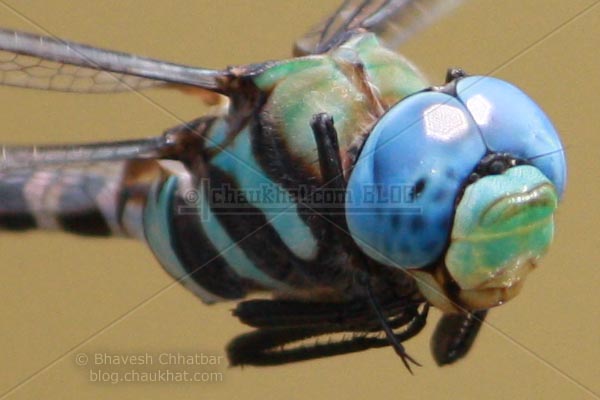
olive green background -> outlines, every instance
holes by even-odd
[[[597,45],[600,34],[600,6],[572,19],[595,1],[534,0],[471,1],[450,15],[400,48],[435,82],[442,83],[447,66],[461,66],[472,73],[491,74],[514,82],[536,99],[552,118],[564,138],[570,170],[565,200],[557,215],[557,237],[550,252],[530,278],[521,295],[508,304],[492,311],[471,354],[453,367],[437,368],[429,353],[429,337],[439,314],[434,312],[425,331],[406,344],[410,353],[424,365],[412,377],[389,348],[277,368],[230,368],[221,364],[222,383],[139,383],[117,384],[89,382],[89,367],[77,366],[76,354],[104,352],[114,354],[199,353],[223,355],[227,340],[247,329],[230,316],[233,303],[206,307],[183,288],[173,284],[143,244],[123,239],[84,239],[62,234],[0,234],[0,393],[11,399],[134,399],[311,398],[384,399],[397,398],[467,399],[526,398],[553,399],[588,399],[600,392],[600,299],[599,293],[600,156],[600,59]],[[287,57],[293,40],[336,6],[337,0],[117,1],[27,1],[0,1],[0,25],[39,33],[40,28],[60,37],[177,62],[216,68],[225,66]],[[202,114],[203,106],[184,94],[159,90],[115,95],[73,95],[0,88],[0,143],[18,143],[110,140],[158,135],[166,128]]]

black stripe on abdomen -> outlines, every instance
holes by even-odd
[[[71,185],[64,185],[64,188],[60,196],[59,207],[56,217],[58,223],[62,229],[68,232],[82,235],[99,236],[107,236],[112,233],[104,215],[99,208],[100,194],[107,182],[103,177],[90,174],[85,176],[78,172],[76,181]],[[116,202],[116,197],[112,202]]]
[[[264,112],[255,113],[255,121],[251,127],[252,152],[258,163],[269,178],[290,192],[297,204],[299,216],[308,227],[319,244],[319,251],[316,259],[305,266],[308,275],[322,283],[331,284],[341,281],[340,277],[347,274],[346,265],[347,261],[345,251],[339,235],[339,230],[319,207],[319,203],[310,199],[319,199],[319,191],[328,189],[321,187],[323,183],[317,167],[305,164],[300,158],[295,156],[285,139],[280,133],[276,122],[271,119],[271,114]],[[307,135],[309,131],[309,121],[307,121]],[[327,210],[327,205],[323,204]]]
[[[314,261],[303,261],[294,254],[282,240],[279,234],[266,218],[262,211],[250,204],[242,194],[241,190],[233,178],[220,169],[211,165],[209,171],[211,194],[209,200],[212,211],[222,226],[257,268],[267,275],[275,280],[297,288],[314,286],[319,280],[318,274],[321,269]],[[227,190],[237,194],[234,198],[220,204],[215,204],[215,199],[227,199]]]
[[[200,216],[194,213],[183,213],[182,210],[190,205],[177,195],[172,204],[171,229],[172,245],[181,265],[192,279],[203,288],[213,294],[226,299],[237,299],[245,297],[247,290],[251,284],[240,278],[219,255],[203,231],[198,220]]]
[[[0,174],[0,228],[19,231],[36,228],[37,224],[35,218],[30,211],[24,193],[24,187],[32,175],[32,171],[27,170],[15,171]]]
[[[57,215],[57,220],[63,230],[72,233],[89,236],[109,236],[112,232],[101,212],[96,209],[91,209],[78,212],[71,212]]]

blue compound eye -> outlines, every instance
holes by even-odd
[[[537,104],[518,88],[504,81],[495,78],[478,76],[473,76],[459,80],[456,87],[457,96],[469,111],[478,126],[487,148],[492,152],[508,153],[516,157],[527,160],[541,171],[555,186],[559,195],[563,194],[566,182],[566,162],[563,147],[556,131],[546,115]]]
[[[387,265],[391,264],[404,268],[417,268],[429,264],[441,255],[447,243],[454,214],[456,197],[475,166],[487,151],[475,122],[466,108],[459,100],[447,94],[436,92],[423,92],[409,97],[392,107],[374,127],[361,152],[350,177],[347,188],[346,211],[348,226],[355,241],[368,256]]]
[[[374,127],[361,152],[348,182],[346,205],[346,216],[350,232],[357,243],[367,255],[379,262],[403,268],[418,268],[429,264],[440,257],[449,244],[451,227],[469,218],[461,214],[460,221],[455,220],[458,196],[469,187],[468,178],[485,155],[500,153],[525,161],[549,179],[559,197],[563,194],[566,181],[566,162],[562,145],[556,131],[545,114],[531,99],[515,86],[494,78],[476,76],[459,79],[455,84],[455,94],[442,91],[429,91],[418,93],[403,100],[391,108]],[[485,190],[478,190],[478,200],[486,207],[508,195],[501,191],[495,194],[495,199],[487,199]],[[525,179],[514,183],[520,191],[531,190],[532,182]]]

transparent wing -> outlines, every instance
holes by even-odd
[[[125,53],[106,50],[49,37],[0,28],[0,84],[20,87],[73,92],[97,93],[144,89],[169,83],[197,87],[220,92],[218,78],[225,75],[226,71],[204,69],[170,63]]]
[[[347,40],[352,35],[359,32],[370,31],[376,33],[388,48],[395,48],[405,41],[418,31],[433,23],[438,18],[447,13],[460,4],[463,0],[344,0],[335,12],[311,31],[295,43],[294,54],[298,56],[310,54],[317,54],[325,52]]]
[[[89,143],[83,144],[69,144],[21,146],[0,145],[0,173],[9,170],[42,168],[50,165],[87,164],[95,162],[140,159],[150,159],[171,160],[184,162],[189,161],[189,154],[197,150],[205,139],[204,130],[209,127],[214,117],[201,117],[195,120],[172,127],[159,136],[142,139]]]
[[[50,165],[62,165],[82,163],[91,163],[101,161],[109,161],[131,159],[151,159],[163,157],[175,144],[163,136],[146,139],[77,145],[17,146],[0,146],[0,172],[18,169],[33,169]]]

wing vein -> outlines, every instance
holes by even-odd
[[[65,91],[88,92],[99,92],[117,90],[132,90],[169,83],[200,87],[214,91],[220,91],[219,78],[228,73],[224,70],[211,70],[167,62],[116,51],[112,51],[67,41],[61,39],[4,29],[0,29],[0,52],[5,56],[0,59],[0,83],[13,86],[43,88],[47,85],[49,89]],[[57,78],[63,78],[64,82],[58,83]],[[74,83],[80,83],[83,87],[76,87]]]

